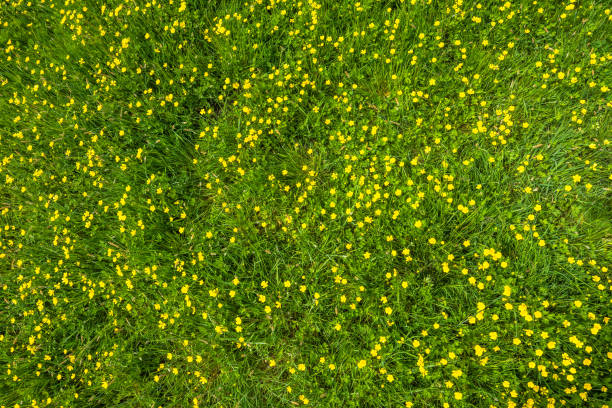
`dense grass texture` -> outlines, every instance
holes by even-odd
[[[311,0],[181,1],[3,0],[0,9],[0,407],[145,407],[149,408],[248,407],[482,407],[486,408],[559,407],[609,407],[612,371],[611,280],[612,164],[611,158],[612,4],[602,0],[473,1],[469,0]]]

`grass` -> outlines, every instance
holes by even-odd
[[[149,1],[16,1],[0,4],[0,344],[0,408],[43,407],[456,407],[608,406],[612,332],[609,325],[612,282],[609,274],[612,167],[610,157],[611,10],[601,1],[425,1]]]

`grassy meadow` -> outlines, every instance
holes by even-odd
[[[612,4],[602,0],[453,0],[243,0],[109,0],[3,0],[0,9],[0,407],[240,408],[244,407],[449,408],[609,407],[612,396],[611,264],[612,258]]]

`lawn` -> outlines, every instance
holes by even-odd
[[[221,408],[257,407],[438,408],[609,407],[612,370],[612,275],[612,145],[612,4],[602,0],[475,1],[461,0],[338,0],[152,1],[4,0],[0,8],[0,408],[50,407]]]

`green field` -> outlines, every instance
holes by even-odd
[[[145,1],[3,0],[0,9],[0,408],[50,407],[237,408],[247,407],[448,408],[609,407],[612,382],[612,278],[609,269],[612,258],[612,4],[602,0],[475,1],[411,0],[316,1],[312,0]]]

